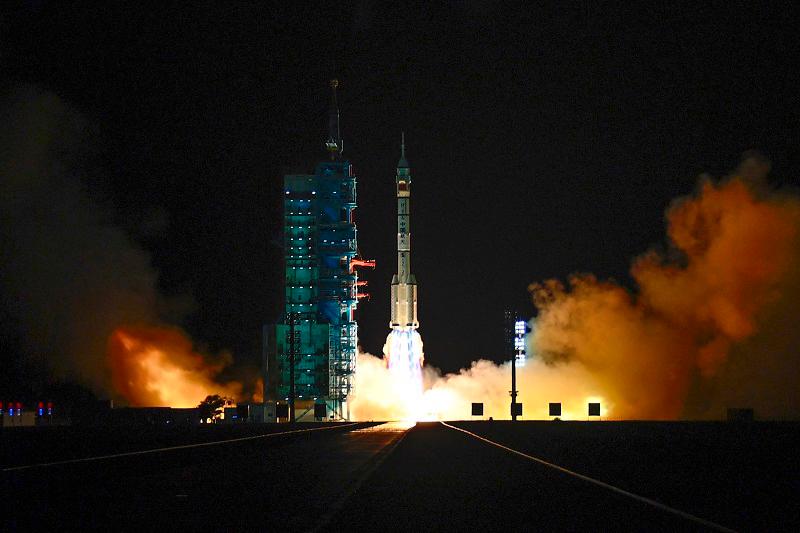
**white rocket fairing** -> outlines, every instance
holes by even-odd
[[[396,182],[398,214],[397,227],[397,272],[393,277],[391,287],[391,320],[390,325],[393,329],[402,328],[416,329],[419,325],[417,318],[417,287],[415,278],[411,271],[411,246],[410,213],[411,179],[410,168],[405,153],[404,134],[401,144],[401,156],[397,167]]]

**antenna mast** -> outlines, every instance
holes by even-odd
[[[325,142],[326,150],[329,152],[331,160],[337,159],[343,151],[343,143],[340,136],[339,115],[339,111],[337,97],[337,88],[339,83],[338,79],[333,78],[330,82],[330,86],[332,90],[332,94],[331,103],[329,111],[329,133],[327,141]]]

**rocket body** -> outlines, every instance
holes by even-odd
[[[384,347],[384,358],[393,382],[393,391],[401,397],[405,407],[405,418],[416,420],[423,414],[423,369],[424,357],[421,337],[417,329],[419,325],[417,314],[417,285],[415,277],[411,271],[411,226],[410,222],[411,178],[410,168],[405,156],[404,138],[401,147],[401,156],[397,166],[396,187],[397,211],[397,271],[392,280],[391,287],[391,329]]]
[[[396,181],[397,203],[397,272],[393,277],[391,287],[391,316],[390,327],[394,329],[416,329],[419,325],[417,317],[417,286],[415,277],[411,272],[411,230],[410,219],[411,177],[410,168],[405,156],[405,148],[403,141],[401,156],[397,169]]]

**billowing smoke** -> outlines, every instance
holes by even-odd
[[[240,397],[242,390],[241,384],[234,382],[222,385],[214,380],[223,368],[233,361],[229,354],[222,355],[216,363],[209,362],[208,358],[194,352],[191,341],[180,331],[171,327],[121,327],[114,331],[109,341],[109,351],[114,387],[134,405],[164,405],[176,407],[192,407],[208,395],[217,394],[232,398]]]
[[[682,417],[720,418],[726,407],[754,407],[758,416],[784,418],[800,416],[800,334],[793,320],[800,311],[800,246],[800,200],[793,194],[771,190],[764,180],[770,165],[756,154],[748,154],[735,175],[720,181],[702,178],[694,195],[676,200],[666,212],[670,250],[666,253],[651,251],[636,259],[630,272],[637,285],[635,292],[587,274],[571,276],[566,286],[555,279],[530,286],[538,310],[530,340],[534,360],[518,371],[518,386],[526,418],[545,418],[547,402],[563,402],[566,418],[585,418],[587,401],[601,401],[604,415],[612,418],[671,419]],[[509,418],[510,367],[480,360],[458,374],[441,376],[426,368],[425,409],[430,417],[469,418],[469,402],[484,401],[488,416]],[[375,405],[379,389],[388,390],[390,376],[381,372],[371,356],[361,355],[353,408],[360,417],[376,418],[376,413],[392,413],[389,405]],[[371,391],[368,396],[361,393],[359,386]]]
[[[13,89],[3,96],[0,118],[3,126],[0,135],[0,269],[0,281],[4,303],[16,320],[28,355],[44,361],[55,376],[85,384],[102,396],[124,398],[135,404],[153,404],[155,397],[133,389],[127,376],[120,376],[132,366],[107,360],[107,349],[112,332],[120,326],[160,324],[159,310],[168,307],[156,289],[157,274],[150,265],[150,258],[123,230],[112,223],[110,213],[87,194],[83,165],[91,139],[89,123],[76,111],[53,94],[27,86]]]
[[[743,365],[742,355],[732,362],[734,348],[775,324],[770,312],[778,307],[798,307],[797,279],[800,262],[797,233],[800,228],[800,200],[795,196],[770,190],[765,184],[766,162],[750,153],[734,176],[717,183],[703,178],[695,195],[675,201],[666,214],[671,248],[669,255],[650,252],[635,260],[631,272],[639,291],[634,295],[614,284],[599,282],[590,276],[574,276],[568,290],[553,281],[531,287],[539,310],[533,341],[537,355],[552,365],[581,364],[598,380],[603,396],[615,405],[614,415],[623,418],[674,418],[685,415],[719,417],[724,406],[717,402],[715,410],[702,409],[698,402],[738,385],[716,378],[732,364]],[[795,347],[761,354],[762,360],[751,359],[748,372],[755,378],[776,360],[786,360],[794,375],[793,383],[784,389],[786,403],[779,412],[762,404],[757,391],[732,406],[755,406],[762,416],[786,416],[790,410],[798,413],[799,361]],[[786,376],[777,381],[762,383],[766,389],[786,382]],[[792,328],[786,328],[778,336],[792,335]],[[687,405],[690,389],[696,400]]]
[[[510,418],[510,363],[499,365],[487,360],[474,361],[470,367],[455,374],[442,375],[436,368],[427,365],[423,370],[424,391],[421,400],[407,394],[406,386],[396,380],[382,359],[366,353],[359,353],[353,394],[351,398],[351,412],[357,420],[405,420],[412,418],[419,420],[466,419],[471,418],[471,402],[484,402],[485,417]],[[564,418],[579,418],[585,411],[586,402],[598,400],[604,403],[604,416],[608,415],[609,407],[605,400],[596,396],[599,389],[590,373],[583,366],[575,364],[555,367],[534,359],[516,371],[520,395],[517,400],[523,403],[525,419],[547,419],[548,401],[559,401],[564,403]]]

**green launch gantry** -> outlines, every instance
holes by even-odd
[[[341,158],[342,144],[339,134],[336,94],[337,81],[331,83],[333,93],[330,115],[330,134],[325,144],[331,159],[318,164],[313,175],[285,175],[284,182],[285,300],[282,321],[264,328],[264,395],[267,417],[274,412],[274,418],[292,420],[333,419],[349,419],[348,396],[352,390],[356,362],[357,326],[354,315],[359,299],[369,296],[358,289],[367,283],[358,280],[357,267],[373,267],[376,263],[358,258],[357,233],[352,214],[356,206],[356,180],[351,163]]]

